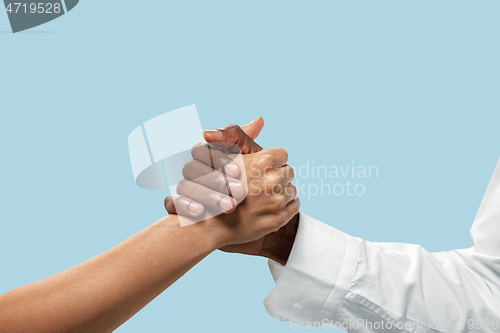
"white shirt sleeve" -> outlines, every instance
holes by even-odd
[[[470,233],[471,245],[475,247],[475,251],[493,256],[500,257],[500,160],[499,160],[486,192],[472,226]]]
[[[475,247],[431,254],[418,245],[395,243],[375,243],[351,236],[301,213],[297,235],[286,267],[269,260],[270,268],[276,284],[264,302],[269,314],[290,323],[290,328],[327,327],[343,328],[350,332],[500,332],[500,250],[500,238],[496,237],[500,231],[499,207],[500,203],[500,164],[497,168],[482,205],[486,202],[487,206],[483,214],[479,214],[483,228],[478,228],[470,235],[482,235],[474,239]],[[485,250],[476,251],[479,241],[485,241]]]

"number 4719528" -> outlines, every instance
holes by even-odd
[[[5,10],[10,14],[13,13],[17,14],[18,13],[29,13],[33,14],[37,13],[42,14],[44,13],[49,14],[55,13],[57,14],[61,12],[61,4],[59,3],[51,4],[53,3],[30,3],[29,5],[26,3],[9,3]]]

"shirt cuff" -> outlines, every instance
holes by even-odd
[[[298,231],[287,264],[283,266],[276,262],[271,260],[269,262],[270,269],[276,284],[264,301],[267,312],[272,316],[284,321],[299,322],[320,322],[324,319],[334,319],[334,315],[345,297],[351,283],[358,257],[358,244],[355,238],[316,220],[300,212]]]

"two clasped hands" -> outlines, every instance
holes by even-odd
[[[196,217],[195,221],[210,220],[204,217],[214,215],[214,225],[227,230],[229,239],[220,249],[227,252],[235,252],[266,257],[274,260],[284,265],[292,246],[298,222],[298,212],[300,203],[295,186],[290,183],[294,177],[294,170],[287,164],[288,154],[283,148],[262,149],[254,140],[263,127],[263,118],[258,118],[246,126],[229,125],[219,130],[207,131],[203,133],[206,142],[200,142],[193,147],[192,152],[193,159],[187,162],[183,169],[183,178],[177,188],[177,194],[170,195],[165,200],[165,207],[170,214],[176,214],[188,217]],[[232,151],[243,154],[241,159],[232,159],[222,151]],[[212,214],[206,214],[209,209]]]

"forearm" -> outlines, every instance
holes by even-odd
[[[0,326],[3,332],[110,332],[127,320],[167,288],[203,258],[220,246],[217,235],[208,235],[211,231],[207,225],[202,223],[184,228],[179,227],[176,215],[169,215],[107,251],[87,261],[55,275],[28,285],[15,289],[0,296]]]

